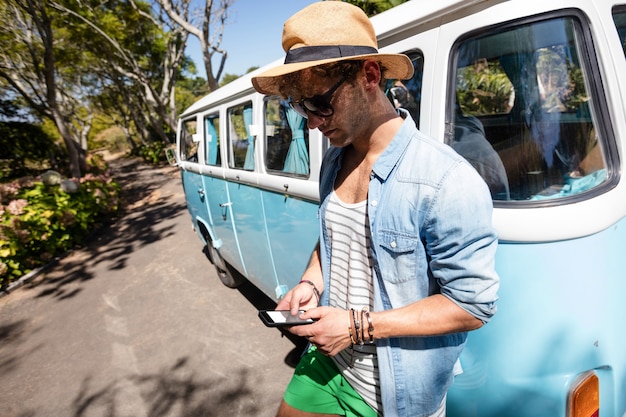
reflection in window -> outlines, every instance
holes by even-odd
[[[219,134],[220,130],[219,125],[219,114],[213,114],[205,117],[205,122],[206,162],[208,165],[221,166],[220,145],[220,141]]]
[[[447,117],[449,125],[447,142],[470,162],[484,178],[490,188],[494,200],[535,200],[570,196],[594,188],[605,180],[607,171],[594,115],[594,102],[589,89],[588,70],[579,53],[583,46],[582,26],[576,18],[565,17],[531,23],[465,40],[457,47],[456,83]]]
[[[626,7],[622,7],[618,7],[614,8],[613,13],[613,17],[618,33],[621,42],[622,48],[626,58]]]
[[[248,170],[254,170],[254,137],[249,130],[252,123],[252,104],[249,102],[228,109],[228,121],[229,167]]]
[[[197,132],[197,123],[195,119],[192,120],[188,120],[183,122],[182,127],[180,134],[181,135],[180,144],[180,160],[194,162],[198,162],[198,151],[199,143],[193,139]]]
[[[266,99],[265,109],[266,167],[270,171],[308,177],[310,171],[309,150],[309,133],[305,119],[292,109],[287,102],[276,97]]]
[[[424,59],[421,52],[412,51],[414,52],[406,52],[413,64],[414,68],[414,73],[412,78],[408,80],[395,80],[391,79],[386,81],[385,91],[387,96],[396,108],[403,108],[408,111],[418,128],[419,128],[419,122],[421,99],[421,95]]]

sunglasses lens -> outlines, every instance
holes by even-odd
[[[309,112],[314,114],[318,116],[324,117],[329,116],[333,114],[333,110],[329,102],[324,97],[320,96],[315,96],[311,98],[303,100],[302,104]]]
[[[322,95],[316,95],[310,98],[304,98],[299,101],[294,102],[291,98],[289,104],[297,113],[305,118],[308,118],[308,113],[310,113],[320,117],[328,117],[334,114],[334,110],[330,102],[330,100],[334,93],[347,78],[345,75],[329,90]]]
[[[291,108],[295,111],[301,116],[305,118],[308,118],[307,111],[300,102],[298,102],[290,101],[289,104]]]

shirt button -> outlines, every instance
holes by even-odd
[[[378,204],[376,200],[373,200],[371,203],[372,206],[374,207],[378,206],[376,205]]]
[[[396,241],[392,241],[390,244],[390,245],[392,248],[396,248],[397,244],[396,245]]]

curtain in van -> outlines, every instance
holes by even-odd
[[[305,119],[294,110],[288,107],[286,110],[287,121],[291,129],[292,139],[286,158],[283,171],[298,174],[309,175],[309,157],[304,137]]]
[[[246,170],[254,170],[254,137],[250,133],[250,127],[249,127],[252,123],[252,107],[246,107],[243,111],[243,117],[245,129],[248,136],[248,146],[245,159],[244,166],[243,168]]]
[[[217,161],[217,156],[218,150],[217,145],[218,139],[218,135],[211,119],[207,118],[206,121],[206,129],[210,137],[206,139],[208,143],[207,150],[207,163],[211,165],[216,165]]]

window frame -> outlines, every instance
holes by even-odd
[[[285,169],[278,169],[270,168],[268,164],[268,155],[270,148],[268,141],[268,127],[270,126],[267,122],[267,115],[268,103],[273,100],[284,101],[280,96],[263,96],[263,135],[264,145],[263,162],[265,171],[270,175],[308,180],[311,176],[311,172],[312,168],[311,163],[310,132],[306,123],[304,127],[304,139],[306,144],[307,152],[309,157],[308,172],[307,174],[301,174],[283,170]],[[293,129],[287,124],[288,127],[292,133]],[[286,160],[286,154],[284,159],[283,164]]]
[[[193,117],[188,118],[181,121],[181,126],[180,133],[181,137],[179,143],[178,156],[179,160],[183,162],[194,163],[199,163],[200,151],[201,149],[200,142],[194,140],[194,135],[199,135],[197,117],[193,115]],[[183,154],[188,152],[190,143],[186,139],[188,136],[191,141],[191,144],[195,144],[195,155],[195,160],[191,160],[189,156],[183,158]],[[195,123],[195,133],[190,133],[186,126],[191,123]]]
[[[203,138],[204,142],[205,156],[204,161],[204,165],[214,167],[223,167],[222,148],[223,142],[221,139],[221,133],[220,131],[222,122],[219,111],[215,111],[208,113],[202,115],[204,137]],[[208,119],[217,119],[219,123],[217,130],[216,128],[217,138],[217,161],[215,164],[209,163],[208,157],[209,147],[208,134],[209,134],[206,123]]]
[[[231,134],[232,130],[236,128],[232,126],[232,119],[231,117],[233,109],[242,108],[242,120],[243,118],[243,111],[250,107],[252,114],[252,119],[250,125],[254,125],[254,107],[252,99],[248,99],[240,102],[233,103],[225,109],[226,129],[225,128],[227,147],[227,165],[229,169],[250,172],[254,172],[256,169],[256,160],[255,156],[256,150],[255,148],[252,155],[254,163],[254,167],[250,169],[245,168],[245,155],[244,158],[244,163],[241,167],[235,164],[236,160],[233,144],[233,138]],[[256,137],[255,132],[248,132],[245,124],[245,120],[243,120],[244,124],[243,128],[247,130],[248,136],[253,136],[253,147],[256,143]],[[237,137],[237,141],[249,140],[247,139]],[[249,144],[246,148],[246,155],[249,148]]]

